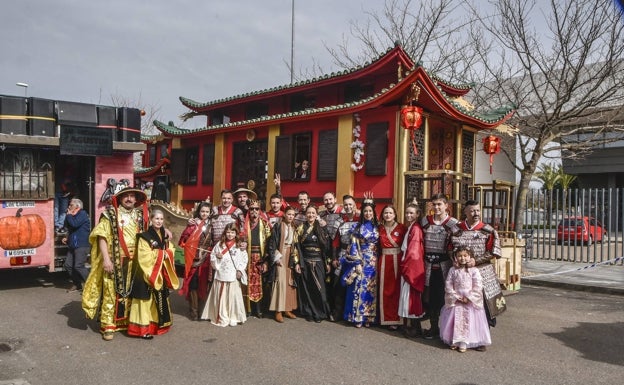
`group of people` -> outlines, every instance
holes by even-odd
[[[323,197],[323,205],[320,209],[310,203],[310,195],[304,191],[298,193],[298,209],[287,205],[278,193],[270,197],[270,210],[264,213],[252,190],[240,189],[233,191],[221,191],[221,205],[209,210],[210,203],[202,201],[180,242],[185,247],[186,269],[182,292],[190,303],[190,318],[208,320],[219,326],[234,326],[245,322],[248,316],[262,317],[269,310],[277,322],[300,317],[315,322],[344,320],[359,328],[377,324],[396,330],[403,324],[403,330],[410,337],[439,338],[461,352],[473,347],[483,351],[491,342],[488,328],[495,325],[495,317],[503,311],[505,305],[491,260],[501,256],[499,237],[492,227],[481,222],[478,202],[467,201],[463,211],[465,219],[461,221],[450,215],[447,198],[440,193],[431,198],[432,215],[421,217],[421,208],[413,202],[405,209],[405,223],[399,223],[397,211],[391,204],[383,207],[379,221],[372,193],[366,193],[358,210],[353,196],[344,195],[342,205],[337,204],[335,194],[328,191]],[[430,318],[431,327],[423,332],[420,321]],[[464,310],[461,317],[455,315]]]
[[[395,331],[401,326],[408,337],[440,338],[451,347],[461,352],[471,348],[482,350],[491,343],[489,327],[495,325],[496,316],[505,310],[505,304],[491,260],[500,257],[501,251],[497,231],[481,221],[478,201],[465,202],[462,221],[450,216],[447,198],[440,193],[430,198],[431,215],[422,217],[419,205],[411,202],[405,209],[405,223],[400,223],[396,209],[390,204],[382,208],[379,221],[372,193],[365,193],[359,210],[353,196],[345,195],[340,206],[333,192],[324,193],[322,209],[310,203],[310,195],[304,191],[298,193],[298,209],[288,205],[280,195],[277,181],[278,193],[270,197],[270,209],[264,213],[254,191],[243,189],[221,191],[219,205],[213,207],[210,201],[200,202],[179,241],[185,255],[184,281],[178,282],[174,269],[172,235],[163,227],[163,213],[153,209],[148,222],[144,194],[129,187],[118,193],[91,234],[92,271],[85,285],[83,307],[89,317],[94,318],[98,311],[104,340],[111,340],[115,331],[127,329],[129,335],[147,338],[166,332],[171,324],[168,296],[169,290],[179,288],[189,303],[189,317],[194,320],[208,320],[217,326],[238,326],[252,316],[261,318],[268,311],[277,323],[300,317],[312,322],[345,320],[358,328],[379,324]],[[432,326],[423,332],[420,322],[428,317]]]

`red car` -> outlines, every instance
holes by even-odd
[[[602,224],[594,218],[585,216],[586,217],[568,217],[561,220],[557,228],[557,242],[584,243],[590,245],[594,242],[601,242],[607,233]]]

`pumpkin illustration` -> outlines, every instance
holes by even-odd
[[[0,247],[6,250],[12,250],[28,248],[35,248],[42,245],[46,238],[46,228],[44,220],[38,214],[32,214],[22,215],[23,208],[19,208],[15,216],[9,216],[0,218]]]

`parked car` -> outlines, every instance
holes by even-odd
[[[594,242],[602,242],[603,238],[607,236],[607,232],[601,223],[593,217],[583,216],[585,217],[566,217],[559,222],[557,229],[557,242],[584,243],[590,245]]]

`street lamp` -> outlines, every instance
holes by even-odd
[[[27,97],[27,93],[28,85],[27,83],[19,82],[15,84],[17,85],[16,86],[22,87],[24,88],[25,96],[26,97]]]

